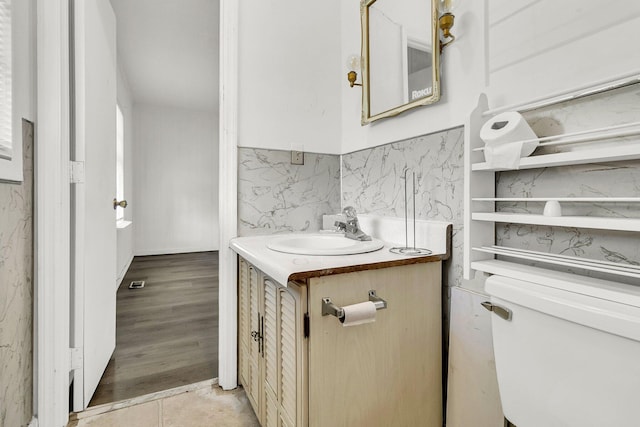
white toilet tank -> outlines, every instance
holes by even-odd
[[[547,277],[543,273],[531,282],[493,275],[484,284],[494,306],[492,325],[496,368],[503,411],[507,419],[518,427],[587,427],[640,426],[640,287],[619,284],[551,271]],[[499,307],[506,308],[510,313],[501,311]]]

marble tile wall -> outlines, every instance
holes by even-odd
[[[246,148],[238,148],[238,232],[240,236],[258,235],[304,231],[311,232],[321,229],[323,214],[340,212],[340,157],[336,155],[305,153],[304,165],[291,165],[290,151]]]
[[[640,161],[635,161],[603,163],[517,171],[501,172],[496,175],[496,197],[626,197],[640,197]],[[496,226],[496,240],[499,245],[523,248],[539,251],[636,265],[640,265],[640,250],[637,233],[514,224]],[[640,84],[629,87],[523,114],[539,136],[551,135],[637,121],[640,114]],[[636,204],[606,204],[590,203],[572,204],[562,203],[563,215],[585,215],[640,218],[640,206]],[[499,203],[496,210],[508,212],[541,213],[544,206],[540,203]],[[606,277],[591,273],[579,272],[591,276]],[[623,140],[614,142],[624,144]],[[630,283],[634,281],[621,280]]]
[[[33,301],[33,124],[24,121],[23,126],[24,183],[9,183],[0,181],[0,426],[26,426],[32,416],[32,377]]]
[[[342,159],[342,206],[353,205],[358,212],[385,216],[404,217],[405,213],[404,196],[404,171],[408,168],[410,177],[414,171],[416,175],[416,219],[447,221],[453,223],[452,256],[446,263],[445,282],[448,286],[460,286],[462,279],[463,178],[463,142],[464,136],[463,127],[393,143],[344,155]]]

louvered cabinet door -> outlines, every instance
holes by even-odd
[[[249,347],[251,338],[250,323],[249,288],[248,269],[248,263],[243,259],[239,258],[238,281],[238,310],[239,326],[238,324],[239,372],[240,382],[248,393],[250,389],[249,352]]]
[[[303,414],[302,408],[303,386],[302,373],[303,347],[304,341],[302,325],[303,316],[301,292],[296,286],[284,287],[266,278],[263,286],[264,304],[264,343],[263,374],[264,378],[263,389],[265,406],[264,427],[292,427],[305,425],[302,420]]]
[[[248,397],[253,407],[256,414],[261,418],[262,409],[261,404],[261,375],[260,371],[261,347],[261,341],[259,337],[262,333],[262,324],[260,312],[260,296],[259,273],[253,266],[249,265],[248,270],[249,287],[248,291],[249,303],[250,332],[249,345],[249,376],[248,381],[250,386],[247,392]]]
[[[264,421],[261,425],[264,427],[280,427],[279,420],[279,414],[277,401],[275,396],[265,390],[265,410]]]
[[[278,349],[279,345],[277,335],[277,314],[278,285],[269,279],[265,279],[263,283],[263,329],[264,333],[263,337],[264,341],[263,348],[263,388],[265,407],[265,420],[264,427],[279,427],[278,418],[279,409],[277,396],[278,394]]]
[[[245,260],[240,257],[239,268],[238,303],[239,313],[239,376],[254,410],[263,427],[301,427],[308,426],[306,406],[307,387],[306,372],[307,351],[303,322],[306,311],[306,287],[301,284],[292,283],[285,287],[266,277]]]
[[[304,380],[306,353],[305,341],[303,327],[303,320],[306,309],[306,289],[290,283],[288,288],[281,287],[278,294],[279,352],[278,400],[280,409],[280,426],[285,427],[303,426],[307,425],[304,401],[306,394],[306,384]]]
[[[300,307],[293,291],[286,289],[280,289],[279,295],[280,339],[280,351],[279,355],[280,381],[280,417],[282,425],[289,426],[301,425],[296,422],[298,418],[298,408],[300,404],[298,392],[302,388],[298,380],[301,376],[299,363],[300,353],[299,342],[302,335],[299,322],[300,312]]]

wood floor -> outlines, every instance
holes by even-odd
[[[89,406],[118,401],[217,377],[218,359],[218,252],[202,252],[198,253],[135,257],[117,293],[117,319],[116,348]],[[146,280],[145,288],[133,290],[127,288],[132,280]]]

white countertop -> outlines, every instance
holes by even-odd
[[[436,261],[447,257],[446,250],[434,251],[432,255],[418,256],[412,256],[400,255],[389,252],[390,248],[398,245],[387,244],[380,250],[363,254],[332,256],[312,256],[291,254],[274,251],[266,247],[267,243],[276,236],[272,235],[262,236],[238,237],[230,240],[230,247],[237,253],[260,270],[280,284],[286,286],[291,276],[301,273],[314,273],[308,276],[319,276],[344,272],[338,269],[359,266],[363,270],[374,267],[379,267],[384,263],[410,263]]]

